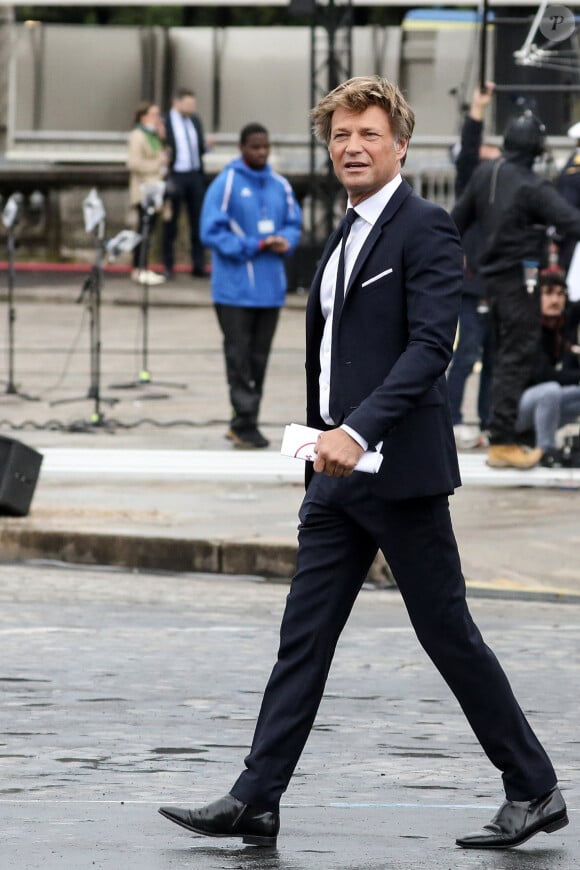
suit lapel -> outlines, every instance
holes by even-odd
[[[384,225],[390,221],[402,204],[412,192],[412,187],[403,180],[385,207],[368,236],[357,258],[350,276],[346,293],[347,297],[353,283],[366,259],[380,236]],[[340,241],[340,232],[338,227],[328,239],[320,259],[312,282],[307,305],[306,319],[307,323],[307,330],[314,327],[320,313],[320,289],[323,272],[332,253]]]
[[[320,291],[323,272],[330,257],[334,249],[340,241],[341,234],[338,227],[329,237],[324,248],[311,283],[310,291],[308,296],[306,312],[306,323],[307,331],[317,320],[318,313],[321,317],[320,304]]]
[[[356,260],[350,275],[347,288],[347,296],[351,287],[356,280],[360,270],[381,234],[384,226],[392,219],[402,204],[412,192],[412,189],[406,181],[403,180],[385,207],[383,211],[374,225],[363,245]]]
[[[329,237],[326,243],[321,256],[314,276],[311,285],[311,291],[319,292],[321,282],[323,273],[329,258],[340,240],[341,234],[338,227]]]

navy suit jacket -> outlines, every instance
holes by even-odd
[[[402,182],[374,225],[353,267],[339,320],[336,353],[337,366],[332,371],[332,391],[339,399],[343,417],[336,424],[347,423],[373,446],[382,440],[384,460],[371,484],[380,498],[399,500],[453,492],[461,484],[449,408],[445,372],[452,355],[463,281],[463,255],[457,230],[445,210],[415,195],[406,181]],[[306,316],[307,425],[322,429],[329,429],[320,416],[319,403],[320,346],[324,324],[320,303],[320,286],[324,268],[339,239],[336,232],[328,240],[311,287]],[[309,462],[307,482],[313,473]]]
[[[200,116],[197,114],[193,114],[190,119],[192,122],[197,134],[199,151],[200,165],[200,171],[204,174],[204,167],[203,156],[207,150],[203,128]],[[176,142],[170,113],[168,112],[164,119],[166,131],[166,143],[170,149],[170,169],[172,172],[176,157]]]

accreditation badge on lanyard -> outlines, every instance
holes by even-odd
[[[269,234],[274,232],[275,226],[273,219],[264,218],[259,220],[257,226],[259,234]]]

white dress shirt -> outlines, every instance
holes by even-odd
[[[173,172],[189,172],[199,170],[201,166],[199,155],[199,144],[197,132],[192,120],[175,109],[170,109],[170,118],[174,134],[176,151],[173,167]]]
[[[323,420],[331,425],[335,422],[329,413],[333,310],[336,285],[338,262],[340,254],[340,244],[338,244],[329,259],[322,275],[320,294],[320,304],[325,323],[320,349],[320,375],[319,379],[320,413]],[[372,228],[401,182],[402,176],[398,174],[376,193],[356,206],[357,217],[353,224],[346,242],[345,253],[345,276],[344,285],[346,294],[351,273],[358,256]],[[340,426],[366,450],[368,446],[366,440],[348,426]],[[349,200],[347,207],[352,207]]]

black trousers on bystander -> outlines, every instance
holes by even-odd
[[[231,429],[238,435],[253,431],[257,426],[265,376],[271,347],[279,316],[279,308],[248,307],[231,305],[215,304],[219,324],[223,335],[223,344],[230,399],[233,410]]]

